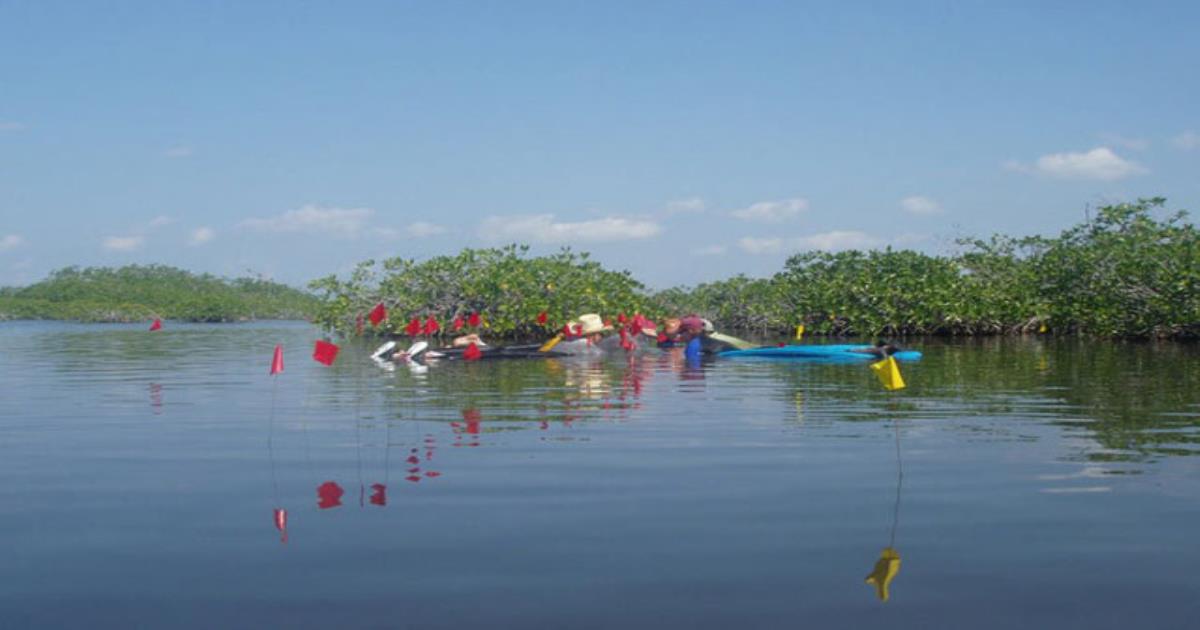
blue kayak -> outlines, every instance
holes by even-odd
[[[878,361],[879,357],[863,350],[871,350],[873,346],[862,344],[835,344],[823,345],[807,344],[803,345],[768,346],[741,350],[727,350],[717,354],[722,357],[747,358],[787,358],[802,359]],[[892,355],[899,361],[914,361],[922,359],[922,352],[914,350],[901,350]]]

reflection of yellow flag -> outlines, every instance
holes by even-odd
[[[901,561],[899,553],[889,546],[883,550],[872,571],[866,578],[866,583],[874,585],[879,599],[885,602],[889,600],[889,587],[891,582],[899,572]]]
[[[805,325],[801,324],[796,327],[796,331],[795,338],[797,340],[801,340],[805,330]]]
[[[905,384],[900,372],[898,365],[894,357],[889,356],[881,361],[871,364],[871,367],[886,390],[896,390],[905,388]]]

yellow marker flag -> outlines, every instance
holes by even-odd
[[[805,326],[803,324],[796,326],[795,340],[801,340],[805,330]]]
[[[1038,332],[1042,334],[1046,333],[1048,330],[1046,324],[1041,322]]]
[[[899,572],[901,561],[899,553],[889,546],[883,550],[871,573],[866,578],[866,583],[875,585],[877,596],[881,601],[887,602],[889,598],[889,587],[891,582]]]
[[[906,386],[902,377],[897,363],[894,357],[890,356],[880,361],[871,364],[871,368],[876,374],[884,388],[890,391],[902,389]]]

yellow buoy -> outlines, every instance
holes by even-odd
[[[906,386],[902,377],[897,363],[894,357],[890,356],[880,361],[871,364],[871,368],[876,374],[884,388],[890,391],[902,389]]]

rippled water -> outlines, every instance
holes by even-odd
[[[155,334],[134,326],[0,323],[0,533],[5,541],[0,571],[0,627],[643,627],[666,628],[793,627],[1195,627],[1200,604],[1198,518],[1200,514],[1200,354],[1194,346],[1007,340],[920,343],[925,360],[903,366],[909,389],[885,393],[865,366],[721,359],[690,366],[678,355],[655,350],[631,358],[503,361],[438,365],[425,374],[381,370],[366,359],[366,345],[348,345],[332,369],[309,359],[316,332],[305,324],[169,325]],[[865,577],[890,569],[885,554],[897,558],[886,603]],[[274,380],[266,372],[275,343],[284,344],[286,371]]]

